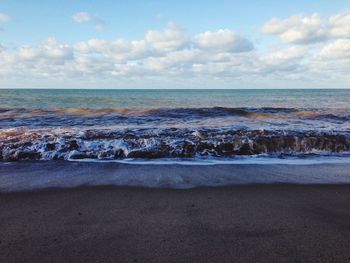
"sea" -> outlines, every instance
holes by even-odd
[[[218,89],[212,90],[204,89],[170,90],[166,89],[122,90],[35,89],[0,89],[0,162],[13,162],[29,160],[49,161],[53,160],[95,162],[171,163],[220,163],[247,160],[251,162],[268,162],[308,160],[344,160],[349,157],[350,145],[350,90],[342,89],[314,89],[310,90],[294,89],[244,89],[238,90]]]

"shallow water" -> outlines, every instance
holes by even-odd
[[[324,164],[320,163],[300,162],[296,165],[288,161],[284,161],[280,164],[272,163],[232,163],[209,165],[205,166],[191,163],[150,163],[146,166],[133,163],[100,162],[73,162],[55,161],[45,162],[41,161],[0,163],[0,192],[31,191],[40,189],[106,185],[140,187],[186,189],[198,187],[211,187],[254,184],[350,184],[349,170],[350,163],[339,163],[335,161]]]

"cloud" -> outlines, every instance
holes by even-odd
[[[146,33],[145,37],[145,41],[151,46],[155,49],[161,52],[167,52],[177,50],[183,48],[188,42],[188,37],[184,29],[173,23],[168,23],[167,27],[162,31],[151,30]]]
[[[251,40],[231,29],[220,29],[216,31],[199,32],[191,37],[185,28],[170,22],[162,29],[146,31],[143,37],[136,39],[127,39],[123,38],[111,39],[94,38],[72,43],[65,43],[53,38],[48,38],[36,44],[13,47],[0,46],[0,86],[30,85],[45,87],[51,83],[73,84],[78,86],[107,87],[176,87],[176,85],[208,87],[243,87],[244,85],[252,87],[283,87],[315,85],[346,87],[350,84],[350,38],[348,34],[348,13],[341,13],[329,17],[324,21],[316,14],[309,16],[296,15],[284,20],[273,19],[264,25],[263,32],[281,37],[283,42],[262,48],[253,45]],[[94,17],[86,13],[72,17],[78,23],[92,23]],[[311,43],[318,43],[310,46]]]
[[[8,15],[4,13],[0,13],[0,22],[7,22],[11,20],[11,17]]]
[[[124,63],[129,60],[134,60],[141,59],[145,57],[150,55],[152,52],[144,40],[137,40],[131,41],[123,39],[118,39],[110,41],[98,39],[90,39],[90,40],[77,43],[74,46],[75,51],[86,55],[93,56],[101,56],[106,58],[117,63]]]
[[[296,73],[303,69],[304,65],[303,66],[303,61],[307,56],[308,51],[304,48],[299,46],[294,46],[292,47],[274,50],[271,51],[266,54],[262,55],[257,58],[259,62],[259,66],[257,67],[260,73],[265,74],[278,73],[282,72],[287,75],[295,74]]]
[[[251,58],[247,56],[239,56],[244,51],[252,50],[251,42],[230,30],[224,30],[216,32],[207,32],[198,34],[195,38],[190,38],[185,29],[173,23],[168,23],[163,30],[150,30],[146,32],[143,38],[134,40],[120,39],[111,40],[97,39],[92,39],[71,44],[62,43],[53,38],[47,39],[36,45],[24,46],[15,49],[5,50],[0,53],[0,79],[11,75],[18,79],[24,79],[29,76],[33,79],[65,79],[70,80],[79,78],[88,79],[95,81],[103,79],[115,80],[123,78],[133,79],[137,78],[146,79],[205,77],[219,75],[236,75],[248,71]],[[80,14],[76,19],[85,23],[89,21],[89,16]],[[210,37],[215,37],[215,33],[219,34],[219,43],[215,45]],[[198,44],[207,37],[207,44]]]
[[[337,37],[350,38],[350,13],[348,12],[346,13],[338,14],[330,17],[329,20],[328,25],[329,23],[329,34],[333,37]]]
[[[350,39],[339,39],[335,41],[324,46],[317,55],[317,58],[322,59],[334,59],[339,60],[337,59],[345,60],[349,60],[350,58]]]
[[[315,13],[310,16],[306,16],[301,14],[295,15],[285,19],[280,19],[274,18],[263,25],[262,30],[263,33],[274,35],[278,36],[284,43],[299,44],[311,44],[341,37],[344,38],[350,38],[350,13],[344,13],[331,16],[327,19],[322,20],[319,14]]]
[[[262,28],[262,32],[269,34],[275,35],[279,36],[282,41],[286,43],[307,44],[322,41],[327,38],[327,31],[325,27],[321,22],[320,16],[318,14],[314,14],[308,17],[301,15],[295,15],[283,20],[280,20],[275,18],[266,23]]]
[[[242,36],[237,34],[229,29],[221,29],[213,33],[209,31],[202,33],[198,34],[195,38],[195,42],[198,47],[202,49],[206,49],[210,50],[226,52],[245,52],[253,50],[253,44],[248,40]]]
[[[60,43],[54,38],[48,38],[36,46],[23,46],[14,51],[8,50],[3,50],[2,62],[6,62],[15,67],[17,63],[23,63],[23,65],[34,66],[41,64],[51,64],[55,65],[59,64],[63,64],[70,60],[72,60],[74,55],[73,50],[69,45]]]
[[[87,41],[80,42],[74,45],[75,50],[82,53],[98,55],[110,58],[112,60],[118,63],[123,63],[129,60],[139,60],[147,57],[160,56],[167,53],[183,49],[189,44],[189,39],[184,29],[178,26],[173,23],[169,23],[163,31],[151,30],[145,33],[144,39],[138,40],[134,40],[118,39],[110,41],[99,39],[91,39]]]
[[[92,16],[89,13],[85,12],[79,12],[75,14],[72,17],[73,20],[78,23],[83,23],[90,22],[92,20]]]
[[[279,50],[275,50],[271,52],[268,53],[266,57],[265,55],[264,57],[269,63],[270,64],[279,64],[284,61],[289,61],[297,59],[299,59],[305,56],[306,52],[306,49],[298,46],[298,47],[293,46],[286,49]]]
[[[93,25],[96,31],[103,31],[105,27],[105,21],[98,17],[99,16],[92,15],[86,12],[77,12],[79,13],[75,13],[72,17],[73,21],[74,21],[78,23],[89,23]]]
[[[11,17],[8,15],[4,13],[0,13],[0,23],[2,23],[7,22],[11,20]],[[4,31],[4,28],[0,27],[0,33]]]

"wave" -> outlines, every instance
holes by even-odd
[[[299,156],[308,155],[324,155],[336,153],[345,154],[350,151],[350,113],[348,109],[281,108],[273,107],[250,108],[220,107],[203,107],[201,108],[112,108],[98,109],[74,108],[42,109],[16,108],[12,109],[0,108],[0,159],[4,161],[29,160],[81,159],[120,160],[131,158],[151,159],[168,158],[198,158],[202,157],[217,158],[243,156],[268,155],[272,156],[285,155]]]
[[[69,129],[65,128],[31,129],[20,128],[14,129],[0,130],[0,159],[4,161],[30,160],[85,159],[116,160],[131,158],[151,159],[168,158],[196,158],[200,157],[215,158],[242,156],[267,155],[274,156],[287,155],[291,156],[324,155],[335,153],[340,154],[347,154],[350,150],[350,132],[342,131],[317,132],[313,131],[273,130],[250,130],[210,129],[206,128],[198,129],[159,128],[155,129],[120,129],[116,130],[106,129]]]
[[[49,128],[58,127],[67,128],[77,127],[81,128],[92,127],[98,128],[99,127],[119,128],[130,127],[158,127],[167,128],[174,127],[178,128],[223,127],[230,127],[236,129],[264,129],[268,130],[285,128],[287,130],[309,130],[311,129],[324,131],[337,129],[346,130],[350,130],[350,111],[345,109],[319,109],[275,108],[271,107],[253,108],[206,107],[202,108],[154,108],[140,109],[136,108],[98,109],[71,108],[49,109],[28,109],[20,108],[10,109],[0,108],[0,129],[17,128],[21,127],[34,128]]]
[[[334,114],[318,114],[321,109],[309,108],[292,108],[270,107],[253,108],[251,107],[241,107],[237,108],[233,107],[204,107],[200,108],[95,108],[97,109],[89,108],[56,108],[50,109],[28,108],[0,108],[0,118],[9,117],[34,116],[56,115],[63,116],[84,116],[88,117],[95,116],[113,115],[134,116],[160,116],[171,117],[196,116],[208,117],[209,116],[228,116],[226,115],[238,116],[259,116],[259,114],[280,114],[291,114],[295,113],[300,116],[313,118],[314,117],[335,118],[340,117]],[[348,112],[343,109],[323,109],[327,111],[338,111],[341,113]],[[349,114],[342,117],[349,118]]]

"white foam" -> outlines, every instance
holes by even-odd
[[[269,165],[273,164],[300,165],[325,164],[350,164],[350,156],[323,156],[303,158],[283,158],[261,157],[251,156],[253,157],[248,157],[225,159],[198,159],[200,158],[192,159],[174,159],[167,158],[150,160],[144,159],[140,159],[128,158],[119,160],[115,159],[111,160],[91,159],[90,158],[82,159],[68,159],[68,161],[77,162],[91,162],[112,163],[116,163],[138,165],[175,165],[173,164],[182,165],[225,165],[238,164],[252,164]]]

